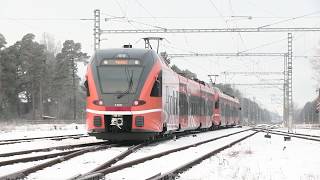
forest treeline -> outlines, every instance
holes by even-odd
[[[296,124],[320,124],[319,119],[319,113],[316,108],[318,103],[316,99],[315,100],[307,102],[304,106],[304,107],[300,109],[296,109],[294,113],[295,113],[294,116],[295,117],[294,119]]]
[[[10,46],[6,46],[6,40],[4,36],[0,34],[0,120],[19,119],[39,119],[51,117],[57,119],[70,119],[83,118],[84,114],[85,98],[84,92],[81,89],[79,83],[80,79],[77,75],[77,62],[85,62],[88,58],[87,54],[81,51],[81,44],[77,43],[72,40],[66,40],[63,44],[63,48],[58,48],[54,43],[53,39],[48,36],[44,35],[41,43],[35,41],[35,35],[31,34],[27,34],[20,40]]]

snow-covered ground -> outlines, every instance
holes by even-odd
[[[67,179],[76,175],[80,173],[80,172],[85,173],[91,170],[109,160],[127,149],[129,147],[119,147],[87,153],[83,155],[79,156],[45,169],[35,173],[30,174],[27,179],[51,180],[52,179]],[[196,142],[220,136],[241,130],[246,128],[232,128],[234,129],[217,130],[219,131],[209,132],[198,134],[195,137],[191,136],[182,138],[175,140],[165,141],[165,142],[148,146],[139,150],[122,161],[121,162],[132,160],[132,159],[151,154],[187,145]],[[136,176],[126,176],[121,174],[116,176],[119,178],[126,177],[130,179],[140,179]],[[14,169],[13,165],[8,169]],[[23,167],[27,168],[29,164]],[[34,163],[39,164],[38,161]],[[142,170],[143,173],[146,170]],[[20,167],[21,170],[21,164]],[[1,166],[0,169],[1,172]]]
[[[214,156],[180,175],[180,179],[196,180],[223,179],[229,180],[233,179],[258,180],[280,180],[316,180],[320,179],[320,158],[319,154],[320,146],[319,142],[310,141],[294,138],[290,141],[284,141],[283,136],[272,135],[271,139],[264,138],[264,133],[260,133]]]
[[[235,135],[214,141],[195,147],[190,148],[185,150],[169,154],[160,158],[154,159],[127,169],[106,175],[105,179],[109,180],[120,179],[118,180],[127,179],[146,179],[151,177],[159,173],[164,173],[168,171],[172,170],[194,159],[212,151],[213,149],[217,149],[230,143],[235,140],[253,133],[252,131],[248,131],[240,134]],[[167,150],[167,146],[171,146],[170,150],[171,149],[190,144],[190,141],[194,141],[187,138],[185,139],[181,139],[180,142],[171,141],[167,143],[165,148],[163,144],[162,146],[157,148],[152,148],[155,150],[147,150],[139,151],[127,158],[123,162],[119,162],[116,164],[121,164],[124,162],[129,161],[140,158],[144,156],[155,154]],[[217,137],[214,132],[210,132],[212,133],[207,133],[207,136],[200,138],[196,138],[198,143],[199,139],[200,141]]]
[[[10,132],[0,133],[0,140],[27,138],[39,137],[54,136],[68,135],[77,134],[86,134],[85,125],[74,124],[70,125],[63,125],[61,124],[59,128],[54,128],[54,125],[49,125],[34,125],[25,127],[21,127],[14,129]],[[57,141],[53,140],[43,139],[33,140],[29,142],[18,143],[5,145],[0,145],[0,154],[25,150],[44,148],[67,145],[79,144],[93,142],[97,142],[96,137],[83,137],[79,139],[65,139]],[[9,159],[18,158],[25,157],[26,155],[21,155],[17,156],[13,156]],[[38,155],[46,153],[36,152],[38,153],[33,153],[28,155],[29,156],[37,154]],[[6,158],[0,157],[0,161],[9,160]]]
[[[86,126],[83,124],[37,124],[33,125],[21,125],[15,126],[11,125],[4,127],[0,127],[0,140],[14,139],[27,138],[39,137],[52,136],[57,136],[75,134],[86,134]]]
[[[282,179],[298,180],[302,179],[311,180],[320,180],[320,156],[318,155],[320,148],[320,143],[317,142],[294,138],[290,141],[284,141],[282,136],[272,135],[271,139],[264,138],[264,133],[259,133],[254,136],[216,155],[183,173],[179,175],[181,179],[251,179],[275,180]],[[138,165],[128,169],[107,175],[105,179],[144,179],[152,176],[158,173],[164,173],[205,153],[213,150],[224,145],[229,142],[249,134],[251,132],[247,132],[240,135],[233,136],[219,140],[203,145],[199,148],[191,148],[183,152],[179,152]],[[29,175],[26,179],[39,179],[43,180],[60,179],[67,179],[77,174],[87,172],[91,170],[126,150],[129,147],[116,147],[114,148],[87,153]],[[174,140],[167,141],[145,147],[139,150],[117,163],[120,164],[148,155],[191,144],[195,142],[201,141],[224,135],[233,132],[245,129],[245,128],[235,128],[203,133]],[[78,125],[76,130],[73,125],[62,126],[57,130],[51,129],[49,124],[35,129],[30,128],[25,130],[21,128],[8,132],[0,132],[1,139],[13,139],[26,136],[31,137],[81,133],[86,133],[85,126]],[[77,142],[82,143],[86,141],[95,142],[95,138],[82,138],[79,140],[64,140],[60,141],[40,140],[28,143],[5,145],[0,146],[0,153],[19,150],[41,147],[51,144],[54,146]],[[49,160],[38,161],[0,167],[0,176],[38,164]],[[320,130],[296,129],[297,132],[302,133],[320,135]],[[5,138],[1,137],[5,134]]]
[[[315,129],[301,128],[303,129],[295,128],[297,129],[293,129],[292,132],[294,133],[298,133],[311,135],[315,135],[320,136],[320,129]],[[278,129],[283,131],[285,132],[288,132],[288,129],[284,128],[280,128],[282,129]]]

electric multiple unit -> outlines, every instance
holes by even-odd
[[[162,58],[153,49],[143,49],[122,48],[118,49],[108,49],[96,51],[89,64],[87,70],[85,85],[87,88],[87,114],[86,121],[89,133],[94,136],[101,139],[106,139],[119,141],[124,140],[141,140],[150,138],[158,135],[172,132],[203,128],[210,128],[220,126],[230,126],[239,124],[239,111],[240,107],[239,102],[236,98],[223,94],[219,89],[210,87],[209,85],[201,81],[189,79],[174,72]]]

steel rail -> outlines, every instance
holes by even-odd
[[[284,132],[289,134],[298,135],[310,137],[320,138],[320,136],[318,135],[313,135],[300,133],[296,133],[288,132],[277,130],[272,129],[272,131],[277,132]]]
[[[55,150],[60,150],[71,149],[81,147],[91,146],[96,145],[100,145],[108,143],[108,141],[103,141],[101,142],[87,143],[72,145],[57,146],[53,147],[43,148],[35,149],[20,151],[6,153],[0,154],[0,157],[7,157],[11,156],[18,155],[26,154],[34,152],[43,152]]]
[[[220,139],[251,130],[252,129],[245,129],[247,130],[243,130],[225,135],[217,137],[207,140],[196,143],[189,145],[173,149],[165,151],[152,155],[144,157],[134,160],[121,164],[114,166],[109,167],[104,169],[87,174],[84,176],[77,178],[77,180],[88,180],[94,178],[102,178],[107,174],[115,172],[144,162],[147,161],[164,156],[172,153],[184,150],[189,148],[194,147],[207,143]]]
[[[166,134],[153,140],[150,140],[145,142],[128,148],[128,149],[117,156],[113,158],[85,174],[79,174],[72,177],[67,180],[74,180],[84,177],[92,176],[90,175],[93,174],[97,171],[107,168],[111,166],[117,162],[123,159],[137,150],[147,145],[159,142],[170,139],[175,138],[177,139],[185,136],[190,135],[196,134],[201,132],[205,132],[209,131],[214,130],[213,128],[209,128],[205,130],[195,130],[176,132],[172,134]],[[223,129],[225,128],[220,128]]]
[[[88,135],[84,134],[74,134],[76,135],[71,135],[55,136],[38,137],[30,138],[13,139],[0,140],[0,145],[4,145],[13,144],[17,143],[30,142],[34,140],[46,139],[51,140],[59,140],[73,138],[89,137]]]
[[[256,131],[264,132],[266,133],[278,135],[286,135],[292,137],[303,139],[307,140],[320,142],[320,139],[315,138],[311,138],[307,136],[299,135],[295,135],[294,133],[280,132],[276,132],[272,130],[259,129],[261,130],[256,129]]]
[[[97,151],[103,149],[111,148],[112,147],[117,145],[113,144],[115,145],[109,144],[111,145],[100,145],[79,150],[70,154],[60,157],[58,157],[54,159],[47,162],[42,163],[16,172],[0,177],[0,180],[11,180],[22,179],[29,175],[30,174],[40,170],[54,165],[70,159],[88,152]]]
[[[66,135],[52,136],[36,137],[31,138],[27,138],[13,139],[8,139],[0,140],[0,142],[8,142],[13,141],[28,140],[42,139],[55,138],[66,137],[66,136],[70,137],[71,136],[87,136],[85,137],[89,136],[85,134],[72,134],[70,135]]]
[[[179,173],[183,172],[188,169],[200,163],[204,160],[209,158],[214,155],[215,155],[220,152],[231,147],[236,144],[254,135],[259,132],[255,132],[248,135],[230,143],[224,146],[214,150],[206,154],[187,163],[179,167],[168,172],[163,174],[161,173],[159,173],[149,178],[146,179],[149,180],[168,180],[175,179],[176,175],[177,177]]]
[[[81,177],[87,176],[91,174],[96,172],[97,171],[107,168],[119,161],[126,157],[138,149],[141,148],[147,144],[143,143],[141,144],[140,144],[130,147],[125,151],[121,153],[117,156],[113,158],[99,166],[88,172],[88,173],[76,175],[68,179],[69,180],[74,180]]]
[[[150,140],[140,144],[130,147],[125,151],[123,152],[106,162],[92,170],[87,173],[83,174],[79,174],[72,177],[67,180],[74,180],[82,177],[86,177],[91,175],[91,174],[104,169],[108,168],[119,161],[123,159],[137,150],[141,148],[150,144],[155,143],[166,140],[174,138],[179,138],[188,135],[196,133],[200,133],[197,131],[182,131],[184,132],[179,132],[172,134],[168,134],[154,140]]]

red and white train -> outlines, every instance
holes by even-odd
[[[142,49],[120,48],[118,49],[108,49],[96,51],[87,68],[85,85],[87,88],[87,112],[86,121],[89,134],[95,136],[100,139],[105,139],[118,141],[125,140],[143,140],[164,133],[170,133],[176,131],[182,131],[195,129],[210,128],[221,126],[233,126],[239,124],[240,108],[239,100],[235,98],[222,93],[219,89],[214,88],[203,82],[189,79],[180,75],[173,71],[163,59],[153,49]]]

